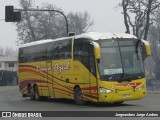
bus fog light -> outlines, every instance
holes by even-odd
[[[100,87],[102,88],[99,89],[101,93],[112,93],[112,90],[111,90],[104,88]]]

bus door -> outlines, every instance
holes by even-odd
[[[77,38],[79,39],[75,39],[74,44],[74,74],[79,76],[79,79],[83,80],[84,83],[88,83],[83,85],[84,88],[83,89],[84,99],[91,101],[98,101],[97,94],[97,81],[95,73],[96,73],[95,65],[94,48],[94,47],[90,40],[85,38]],[[78,61],[82,64],[84,65],[81,65],[79,64]]]
[[[92,99],[92,101],[97,102],[98,102],[98,89],[97,84],[96,69],[95,63],[94,50],[94,46],[91,44],[89,44],[89,60],[88,58],[89,62],[89,72],[90,70],[89,74],[90,86],[91,90],[90,88],[90,92]]]
[[[54,91],[53,86],[54,88],[53,81],[53,74],[52,65],[52,61],[47,61],[46,65],[48,69],[47,72],[47,80],[48,88],[49,96],[52,97],[56,97],[54,95]]]

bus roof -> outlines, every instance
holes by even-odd
[[[93,40],[105,39],[120,38],[138,38],[135,36],[130,34],[122,33],[102,33],[94,32],[90,32],[88,33],[84,33],[80,35],[75,36],[75,38],[89,38]]]
[[[87,32],[89,33],[85,33],[78,35],[76,35],[75,38],[88,38],[93,40],[106,39],[121,38],[134,38],[136,39],[137,37],[133,35],[124,33],[105,33],[91,32]],[[73,38],[71,37],[64,37],[60,38],[54,39],[41,40],[37,41],[24,44],[21,45],[20,48],[24,47],[37,45],[40,44],[49,43],[55,41],[66,40],[64,39]]]

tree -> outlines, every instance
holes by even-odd
[[[16,23],[19,40],[16,42],[21,43],[26,43],[43,39],[53,39],[66,36],[66,22],[63,16],[60,14],[56,12],[47,12],[49,11],[41,12],[37,12],[33,11],[35,12],[22,12],[21,19],[22,19],[20,23]],[[72,13],[72,12],[66,15],[68,19],[69,26],[69,30],[72,32],[76,32],[76,34],[80,34],[87,31],[88,29],[89,28],[94,24],[89,15],[87,12],[81,13]],[[34,0],[20,0],[20,2],[19,2],[21,7],[26,10],[29,9],[35,9]],[[45,3],[41,6],[36,8],[41,9],[45,9],[63,11],[59,8],[51,4]]]
[[[123,9],[124,22],[126,29],[126,33],[131,33],[141,39],[147,40],[148,36],[149,36],[150,41],[151,45],[152,56],[148,59],[146,61],[147,66],[150,65],[150,71],[151,69],[153,64],[150,64],[151,59],[153,58],[153,59],[156,64],[155,69],[160,69],[160,57],[157,56],[160,56],[160,50],[159,52],[160,47],[157,47],[160,45],[158,41],[160,36],[159,33],[160,32],[158,26],[155,16],[159,10],[160,4],[160,0],[122,0],[121,4],[118,6],[121,6]],[[159,20],[157,20],[158,22],[160,19]]]
[[[4,52],[2,47],[0,47],[0,56],[4,56],[3,55]]]
[[[132,29],[133,35],[137,36],[139,38],[144,38],[142,39],[147,40],[148,34],[149,29],[151,24],[153,23],[152,19],[152,15],[157,11],[157,9],[160,5],[160,1],[158,0],[122,0],[122,3],[119,5],[124,8],[123,9],[124,23],[126,27],[126,33],[131,33],[130,26]]]
[[[91,18],[88,13],[88,12],[85,11],[84,13],[72,13],[72,12],[67,15],[67,17],[69,21],[69,30],[75,32],[76,34],[80,34],[86,32],[94,23],[92,19],[91,21]]]
[[[17,50],[16,50],[11,47],[6,47],[4,50],[4,48],[0,46],[0,56],[17,56],[18,53]]]
[[[158,11],[154,16],[154,23],[151,25],[149,33],[150,42],[152,51],[152,55],[154,60],[156,64],[155,69],[156,72],[158,72],[160,68],[160,14],[159,9]],[[160,72],[159,73],[160,75]]]
[[[20,41],[26,43],[26,42],[35,41],[36,39],[35,33],[34,31],[35,29],[33,25],[34,21],[33,16],[32,18],[33,14],[33,13],[24,12],[21,16],[23,22],[21,22],[17,23],[17,28],[18,36]],[[33,7],[33,2],[35,1],[31,0],[20,0],[19,3],[23,10],[24,9],[26,10]]]

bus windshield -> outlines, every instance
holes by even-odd
[[[113,39],[99,40],[98,42],[101,48],[101,56],[100,61],[98,64],[100,76],[102,80],[119,81],[130,81],[133,79],[141,78],[144,77],[144,72],[142,58],[139,46],[138,48],[138,52],[136,54],[136,44],[137,40],[132,38],[125,39],[127,38],[119,38],[117,39]]]

